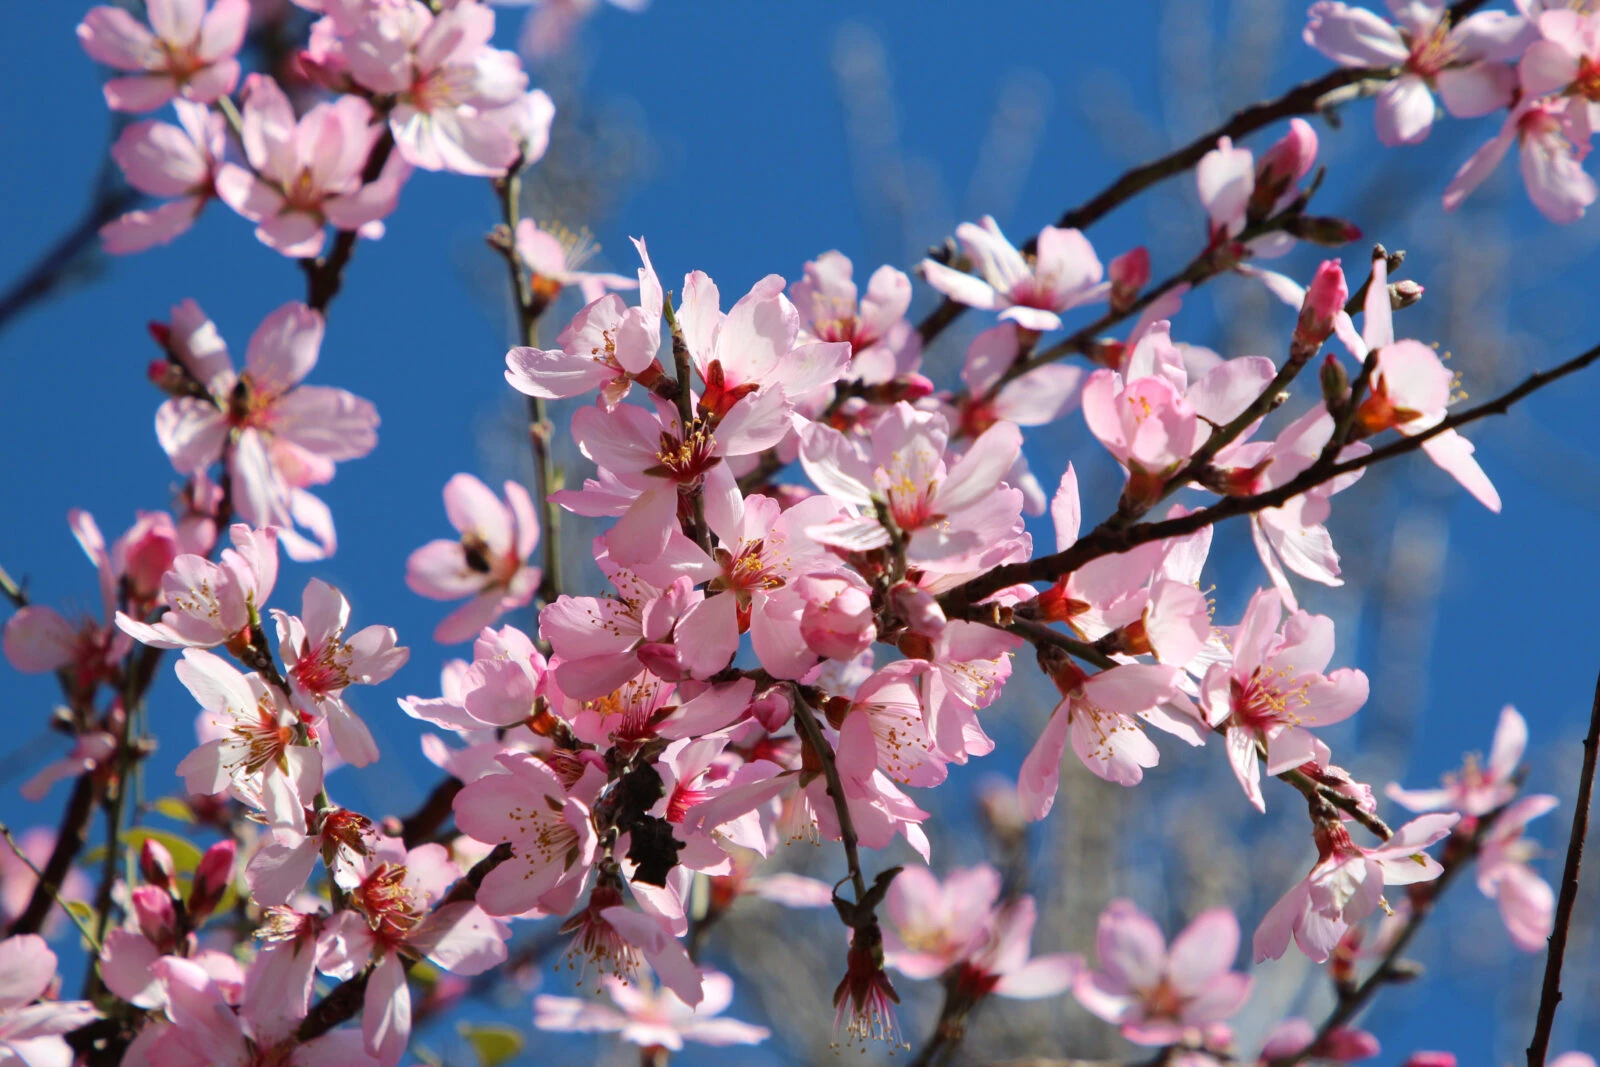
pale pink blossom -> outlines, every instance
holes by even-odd
[[[1224,734],[1229,761],[1246,796],[1258,810],[1266,810],[1260,782],[1264,757],[1267,775],[1275,775],[1310,761],[1329,763],[1328,749],[1310,730],[1345,720],[1365,703],[1370,689],[1366,675],[1359,670],[1341,669],[1324,674],[1334,650],[1334,626],[1331,618],[1295,611],[1285,620],[1280,595],[1274,590],[1257,590],[1232,638],[1232,662],[1213,663],[1201,683],[1201,703],[1209,724]]]
[[[1115,900],[1100,915],[1097,933],[1098,970],[1081,974],[1074,987],[1077,998],[1090,1012],[1121,1027],[1122,1036],[1141,1045],[1168,1045],[1205,1032],[1205,1028],[1226,1020],[1244,1005],[1252,985],[1250,977],[1232,970],[1240,939],[1239,924],[1230,910],[1222,908],[1201,912],[1169,947],[1158,925],[1129,900]]]
[[[324,330],[323,316],[303,304],[289,303],[270,314],[251,336],[243,372],[235,374],[223,347],[208,350],[201,365],[208,376],[196,376],[209,397],[179,396],[165,402],[156,415],[157,436],[179,474],[197,474],[224,460],[231,475],[234,508],[251,526],[278,526],[285,550],[294,560],[324,559],[334,551],[333,528],[325,506],[306,489],[332,480],[338,462],[364,457],[376,444],[377,413],[371,403],[340,389],[302,384],[316,364]],[[315,543],[296,532],[296,525],[307,527],[318,539]]]
[[[1513,108],[1497,136],[1480,147],[1455,174],[1444,194],[1443,204],[1447,211],[1454,210],[1497,169],[1514,142],[1519,148],[1519,168],[1530,199],[1545,217],[1561,225],[1580,219],[1598,195],[1595,179],[1583,170],[1581,161],[1587,153],[1591,118],[1588,103],[1580,98],[1549,98],[1529,97]]]
[[[638,288],[638,281],[618,274],[588,272],[579,269],[600,250],[587,231],[575,235],[556,224],[539,225],[530,219],[522,219],[515,232],[515,251],[530,272],[532,292],[537,296],[549,300],[566,286],[577,286],[586,302],[592,302],[609,290]]]
[[[1522,91],[1526,96],[1571,95],[1587,102],[1587,117],[1573,116],[1576,124],[1586,132],[1594,132],[1600,112],[1600,95],[1595,86],[1595,78],[1600,69],[1600,20],[1593,11],[1560,8],[1539,13],[1534,21],[1540,38],[1530,44],[1520,59],[1518,68]],[[1584,103],[1575,103],[1574,107],[1583,108]]]
[[[680,1051],[686,1041],[715,1046],[757,1044],[771,1035],[767,1029],[730,1019],[716,1018],[732,1001],[733,984],[726,975],[708,970],[702,975],[703,1000],[691,1009],[671,989],[657,988],[647,981],[629,981],[608,975],[601,980],[615,1008],[586,999],[539,995],[534,1000],[534,1025],[542,1030],[586,1033],[619,1032],[622,1039],[641,1046]]]
[[[396,208],[400,190],[409,173],[409,165],[397,154],[389,156],[379,176],[368,184],[362,174],[381,132],[370,105],[359,97],[345,94],[332,103],[318,103],[297,119],[288,97],[270,77],[253,73],[245,82],[241,140],[249,167],[227,162],[216,175],[216,194],[240,215],[257,223],[256,238],[287,257],[315,257],[324,249],[326,225],[376,238],[383,231],[379,222]]]
[[[1061,327],[1060,313],[1074,307],[1103,300],[1109,292],[1109,285],[1103,282],[1103,268],[1090,243],[1079,230],[1046,227],[1038,234],[1036,252],[1025,255],[1007,240],[992,217],[984,216],[977,224],[961,223],[955,234],[981,277],[953,269],[932,259],[923,260],[919,268],[930,285],[950,299],[975,308],[999,311],[1001,318],[1016,322],[1021,328],[1043,332]]]
[[[1303,1018],[1291,1017],[1280,1022],[1269,1032],[1260,1052],[1261,1060],[1268,1061],[1308,1054],[1318,1060],[1342,1063],[1359,1061],[1378,1055],[1380,1048],[1378,1040],[1368,1032],[1350,1027],[1336,1026],[1319,1039],[1317,1027]]]
[[[1423,850],[1448,835],[1461,816],[1454,814],[1428,814],[1402,825],[1389,840],[1373,848],[1357,847],[1341,824],[1319,824],[1315,834],[1320,857],[1307,876],[1290,889],[1268,912],[1254,934],[1253,952],[1256,962],[1282,957],[1292,939],[1313,962],[1324,963],[1349,927],[1379,909],[1385,885],[1407,885],[1437,879],[1443,867]]]
[[[1168,730],[1176,723],[1167,715],[1153,715],[1160,705],[1172,699],[1178,691],[1178,668],[1164,665],[1129,664],[1088,675],[1064,659],[1055,678],[1063,696],[1023,763],[1018,780],[1018,794],[1029,819],[1039,820],[1049,813],[1057,794],[1061,759],[1069,739],[1083,765],[1099,777],[1128,787],[1142,781],[1144,770],[1159,763],[1159,751],[1143,730],[1141,719]]]
[[[1534,871],[1530,863],[1539,853],[1538,846],[1523,837],[1527,823],[1559,806],[1558,798],[1551,795],[1531,795],[1513,802],[1497,817],[1482,838],[1476,875],[1478,887],[1486,896],[1496,900],[1503,920],[1514,944],[1523,951],[1534,952],[1544,950],[1554,925],[1555,895],[1552,887]]]
[[[100,230],[103,249],[114,254],[135,253],[173,240],[191,226],[215,191],[214,183],[223,157],[225,124],[222,116],[188,100],[173,101],[180,126],[148,119],[129,125],[120,135],[110,150],[129,184],[144,194],[165,200],[154,208],[133,210],[105,224]]]
[[[249,0],[216,0],[207,11],[206,0],[152,0],[147,4],[148,27],[121,8],[108,6],[93,7],[76,29],[79,40],[90,57],[119,71],[134,72],[109,79],[103,88],[107,104],[115,110],[134,112],[152,111],[176,97],[205,104],[233,91],[241,69],[236,56],[243,43],[250,12]]]
[[[229,529],[234,548],[224,550],[216,564],[197,554],[179,554],[161,580],[161,594],[168,610],[155,624],[145,623],[119,611],[116,616],[117,626],[134,639],[156,648],[213,648],[235,639],[259,620],[276,583],[278,568],[278,537],[273,529],[253,530],[245,524],[236,524]]]
[[[1055,421],[1077,404],[1086,373],[1081,367],[1060,363],[1047,363],[1001,384],[1001,380],[1020,354],[1019,327],[1012,323],[1004,323],[976,336],[968,349],[960,376],[967,387],[967,398],[960,408],[959,423],[962,434],[975,438],[1003,419],[1019,426],[1043,426]]]
[[[104,765],[117,747],[115,738],[105,731],[92,731],[75,737],[73,748],[66,757],[49,763],[22,785],[20,791],[24,798],[33,801],[42,800],[56,782],[88,773]]]
[[[1525,42],[1524,20],[1501,11],[1478,12],[1452,25],[1445,0],[1413,0],[1389,5],[1399,24],[1392,25],[1368,10],[1324,0],[1311,6],[1304,41],[1341,65],[1355,67],[1399,67],[1402,71],[1379,91],[1375,115],[1379,139],[1386,145],[1415,144],[1427,138],[1434,120],[1433,92],[1437,90],[1446,110],[1455,117],[1467,118],[1485,115],[1509,104],[1516,84],[1515,72],[1504,60],[1515,58]]]
[[[800,632],[806,646],[819,656],[840,661],[852,660],[871,647],[876,638],[875,614],[872,607],[870,587],[852,570],[840,570],[835,572],[803,575],[793,583],[794,590],[804,602],[800,619]]]
[[[407,560],[407,585],[417,594],[441,601],[472,597],[441,621],[434,631],[434,640],[452,645],[469,638],[507,612],[530,603],[538,588],[543,571],[526,562],[539,541],[540,527],[531,497],[519,483],[506,481],[504,502],[476,477],[462,472],[449,479],[443,492],[447,517],[460,534],[459,540],[434,540],[414,551]]]
[[[57,959],[42,937],[34,934],[22,934],[0,941],[0,1034],[0,1049],[5,1050],[7,1062],[18,1062],[26,1066],[68,1064],[72,1062],[74,1053],[62,1036],[90,1023],[102,1015],[91,1002],[44,999],[57,980]]]
[[[305,811],[322,787],[323,760],[318,747],[304,743],[299,734],[300,720],[284,695],[253,672],[246,676],[212,652],[187,647],[175,673],[204,710],[203,722],[210,737],[181,761],[177,769],[191,793],[210,796],[226,791],[248,807],[261,811],[270,826],[287,828],[302,836],[306,829]]]
[[[1501,710],[1487,762],[1481,765],[1476,755],[1468,755],[1460,771],[1446,774],[1441,788],[1409,790],[1391,782],[1385,794],[1395,802],[1414,812],[1450,810],[1469,816],[1482,816],[1506,804],[1516,796],[1518,789],[1517,772],[1528,741],[1527,723],[1514,707],[1507,705]]]
[[[369,730],[344,701],[342,692],[350,684],[376,684],[388,679],[408,660],[410,650],[398,646],[394,628],[375,625],[366,627],[346,639],[345,632],[351,606],[341,592],[319,579],[311,579],[303,592],[301,616],[296,617],[274,608],[280,652],[292,692],[302,711],[324,720],[342,760],[355,766],[364,766],[376,759],[379,752]]]
[[[850,343],[851,357],[848,376],[871,384],[883,383],[914,370],[921,360],[921,337],[905,318],[912,296],[911,280],[904,273],[885,264],[870,275],[864,294],[853,279],[853,264],[844,254],[829,250],[805,265],[803,278],[791,284],[788,291],[799,312],[803,340]]]
[[[1125,380],[1118,372],[1103,368],[1092,373],[1084,387],[1082,399],[1084,419],[1092,433],[1130,474],[1127,492],[1143,499],[1157,492],[1167,476],[1175,472],[1202,443],[1207,433],[1192,403],[1185,396],[1182,388],[1166,377],[1154,375]]]

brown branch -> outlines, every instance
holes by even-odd
[[[995,569],[943,594],[939,599],[948,614],[961,614],[965,609],[997,591],[1015,584],[1060,579],[1092,560],[1128,550],[1140,544],[1188,535],[1228,518],[1277,507],[1319,485],[1374,464],[1416,451],[1431,438],[1492,415],[1505,414],[1516,402],[1600,359],[1600,346],[1596,346],[1548,371],[1535,372],[1514,388],[1496,398],[1446,418],[1434,426],[1412,436],[1404,436],[1367,454],[1341,462],[1317,463],[1283,485],[1261,493],[1228,498],[1179,518],[1120,527],[1109,519],[1063,551]]]
[[[829,795],[833,801],[856,902],[860,903],[866,898],[868,890],[860,862],[858,837],[849,810],[847,797],[836,764],[834,751],[828,743],[812,710],[803,695],[791,686],[791,701],[796,725],[807,746],[821,763]]]
[[[106,224],[145,201],[143,194],[125,185],[113,186],[103,175],[98,189],[77,223],[38,258],[30,269],[0,296],[0,330],[33,304],[46,298],[82,273],[85,263],[98,252],[98,232]]]
[[[1578,785],[1572,824],[1547,959],[1535,1029],[1526,1054],[1529,1067],[1544,1067],[1556,1011],[1563,997],[1560,987],[1561,973],[1579,885],[1582,854],[1587,832],[1598,755],[1600,755],[1600,679],[1597,683],[1588,732],[1583,742],[1584,754]]]
[[[430,840],[439,828],[452,815],[454,799],[463,787],[462,780],[452,776],[441,781],[430,793],[424,802],[415,812],[401,820],[401,837],[406,847],[410,849]]]
[[[43,876],[36,885],[27,905],[10,927],[8,936],[39,932],[77,855],[86,842],[88,824],[95,807],[97,790],[93,772],[78,776],[59,824],[53,850],[43,869]]]

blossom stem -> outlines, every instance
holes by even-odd
[[[687,435],[693,422],[693,404],[690,354],[681,327],[676,318],[670,293],[663,302],[663,313],[670,329],[677,387],[675,400],[682,434]],[[689,493],[692,515],[691,528],[684,532],[708,555],[712,552],[709,531],[705,520],[703,490],[697,483]]]
[[[1589,728],[1583,743],[1584,756],[1579,778],[1572,824],[1549,946],[1536,1024],[1527,1053],[1528,1067],[1544,1067],[1556,1011],[1563,997],[1560,987],[1561,973],[1576,900],[1580,885],[1581,860],[1586,837],[1600,745],[1600,680],[1597,681]]]
[[[810,706],[801,693],[792,689],[791,700],[795,721],[807,746],[821,763],[829,795],[833,800],[856,902],[860,903],[867,896],[867,888],[860,862],[858,847],[858,836],[849,811],[848,802],[836,764],[834,751],[825,738]]]
[[[1404,436],[1367,454],[1325,466],[1315,465],[1281,486],[1252,495],[1223,498],[1216,503],[1178,518],[1119,527],[1107,520],[1065,550],[1021,563],[1002,565],[941,595],[939,600],[947,615],[960,614],[1000,589],[1020,583],[1055,580],[1069,574],[1090,561],[1154,541],[1188,535],[1226,519],[1279,506],[1317,486],[1338,477],[1417,450],[1435,436],[1493,415],[1505,414],[1515,403],[1600,359],[1600,344],[1548,370],[1534,373],[1517,386],[1491,400],[1448,417],[1428,429],[1411,436]]]
[[[0,592],[18,609],[28,606],[29,598],[25,592],[11,577],[4,568],[0,566]]]

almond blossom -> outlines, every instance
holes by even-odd
[[[1583,170],[1581,161],[1588,152],[1591,121],[1588,103],[1580,98],[1527,98],[1510,111],[1498,135],[1479,148],[1459,169],[1444,192],[1443,204],[1447,211],[1453,211],[1496,170],[1514,143],[1519,148],[1519,167],[1529,198],[1545,217],[1562,225],[1581,218],[1600,192],[1593,177]]]
[[[241,139],[249,167],[224,163],[216,177],[216,194],[239,214],[258,224],[256,238],[285,256],[314,257],[323,250],[326,225],[372,237],[382,233],[378,221],[393,211],[410,168],[398,154],[390,157],[379,176],[369,183],[362,181],[368,158],[380,135],[370,105],[358,97],[345,94],[332,103],[317,104],[298,119],[287,96],[271,78],[253,74],[245,81]]]
[[[1517,772],[1528,742],[1527,723],[1514,707],[1507,705],[1501,710],[1487,762],[1481,764],[1476,756],[1468,754],[1460,771],[1444,775],[1442,788],[1410,790],[1392,782],[1385,791],[1388,798],[1414,812],[1449,810],[1468,816],[1481,816],[1502,807],[1514,798],[1518,791]]]
[[[853,279],[853,263],[839,251],[827,251],[805,265],[803,278],[789,285],[789,294],[799,313],[803,338],[824,342],[848,342],[851,352],[848,376],[869,382],[884,382],[913,367],[920,360],[921,338],[905,318],[912,299],[912,283],[905,273],[885,264],[871,274],[863,294]]]
[[[1040,332],[1061,328],[1060,313],[1077,306],[1106,299],[1110,286],[1102,282],[1103,268],[1090,243],[1079,230],[1045,227],[1038,235],[1036,252],[1025,255],[1007,240],[992,217],[984,216],[977,224],[961,223],[955,234],[981,277],[959,271],[929,258],[918,267],[929,284],[950,299],[975,308],[999,311],[1001,318],[1016,322],[1020,328]]]
[[[476,477],[461,472],[447,482],[443,492],[447,517],[460,534],[460,540],[434,540],[413,551],[407,561],[406,582],[414,592],[438,601],[472,597],[441,621],[434,631],[434,639],[446,645],[464,641],[507,612],[530,603],[540,584],[542,571],[526,562],[539,541],[540,527],[531,497],[520,484],[506,481],[504,502]]]
[[[137,252],[171,241],[190,228],[215,191],[215,180],[224,154],[224,117],[188,100],[174,100],[173,105],[179,121],[178,126],[149,119],[132,124],[121,133],[111,150],[128,183],[144,194],[166,200],[151,210],[139,209],[125,214],[101,226],[100,233],[104,249],[116,255]]]
[[[5,976],[0,988],[0,1048],[7,1054],[6,1058],[26,1065],[70,1063],[74,1054],[63,1036],[101,1017],[101,1012],[90,1002],[43,999],[57,980],[57,958],[41,936],[23,933],[0,941],[0,975]]]
[[[155,624],[142,622],[120,611],[115,615],[118,628],[140,642],[158,648],[213,648],[232,641],[261,620],[261,613],[275,586],[278,570],[278,538],[274,529],[254,530],[242,523],[229,528],[234,548],[222,550],[218,564],[190,552],[176,557],[160,581],[162,598],[168,610]]]
[[[108,80],[103,88],[107,104],[116,111],[149,112],[178,96],[201,104],[210,103],[233,90],[241,69],[236,56],[244,40],[250,13],[249,0],[215,0],[208,10],[206,0],[150,0],[147,6],[148,27],[120,7],[101,6],[91,9],[77,29],[78,39],[90,57],[119,71],[132,72]]]
[[[538,296],[550,299],[566,286],[577,286],[586,301],[595,301],[608,290],[638,288],[638,281],[617,274],[587,272],[579,269],[600,250],[586,230],[577,236],[554,224],[541,226],[530,219],[523,219],[518,224],[514,237],[516,253],[530,272],[532,289]]]
[[[1543,794],[1524,797],[1512,803],[1499,814],[1481,840],[1477,884],[1484,895],[1496,900],[1503,920],[1514,944],[1523,951],[1537,952],[1545,949],[1554,926],[1555,894],[1551,886],[1534,871],[1529,861],[1539,854],[1538,846],[1522,837],[1528,822],[1556,808],[1560,802],[1555,796]]]
[[[1123,1037],[1140,1045],[1173,1045],[1229,1018],[1243,1006],[1251,991],[1252,979],[1231,969],[1239,947],[1239,925],[1232,912],[1224,908],[1201,912],[1169,947],[1158,925],[1129,900],[1115,900],[1100,915],[1097,934],[1099,969],[1080,975],[1075,986],[1076,997],[1091,1013],[1120,1026]]]
[[[1371,849],[1355,845],[1341,824],[1319,824],[1315,835],[1320,857],[1307,876],[1290,889],[1268,912],[1254,934],[1253,951],[1256,962],[1282,957],[1292,939],[1313,962],[1325,962],[1349,926],[1372,914],[1381,904],[1385,885],[1409,885],[1438,878],[1442,870],[1439,862],[1422,851],[1448,835],[1461,816],[1453,814],[1426,814],[1401,826],[1389,840]]]
[[[1232,639],[1232,662],[1213,663],[1201,683],[1201,702],[1210,725],[1224,733],[1229,761],[1247,798],[1261,811],[1266,809],[1260,785],[1263,758],[1267,774],[1276,775],[1309,761],[1329,763],[1328,748],[1308,729],[1338,723],[1356,712],[1366,701],[1369,689],[1367,676],[1359,670],[1343,669],[1323,674],[1333,654],[1333,620],[1296,610],[1285,621],[1280,595],[1274,590],[1257,591]]]
[[[681,1051],[686,1041],[715,1046],[758,1044],[771,1034],[767,1029],[731,1019],[717,1018],[732,1002],[733,983],[726,975],[708,970],[702,977],[704,995],[700,1003],[691,1009],[671,989],[653,988],[648,982],[629,982],[610,975],[600,980],[615,1007],[599,1004],[591,1000],[541,995],[534,998],[534,1025],[542,1030],[591,1033],[619,1032],[622,1039],[641,1046]]]

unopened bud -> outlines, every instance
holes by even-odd
[[[217,908],[231,883],[237,847],[233,839],[226,839],[211,846],[203,856],[195,872],[188,907],[193,922],[197,926]]]
[[[141,933],[161,952],[167,952],[177,943],[177,923],[175,906],[171,895],[163,888],[153,885],[136,887],[130,894],[133,910]]]
[[[1408,279],[1392,283],[1388,286],[1391,306],[1392,310],[1401,310],[1409,307],[1420,301],[1425,291],[1424,287],[1418,282]]]
[[[1294,119],[1287,133],[1258,159],[1254,187],[1249,208],[1249,217],[1258,220],[1267,218],[1274,213],[1284,196],[1311,168],[1317,155],[1318,143],[1314,129],[1302,119]]]
[[[1337,247],[1359,239],[1361,235],[1360,228],[1348,221],[1332,217],[1299,215],[1288,219],[1285,228],[1291,235],[1318,245]]]
[[[1110,304],[1112,311],[1125,312],[1130,308],[1137,298],[1139,292],[1151,279],[1151,264],[1148,250],[1141,245],[1113,259],[1107,271],[1111,287]]]
[[[1416,1051],[1404,1063],[1401,1067],[1457,1067],[1457,1059],[1453,1053],[1441,1051]]]
[[[1341,313],[1348,298],[1348,285],[1338,259],[1329,259],[1320,265],[1303,299],[1293,338],[1295,344],[1309,349],[1305,359],[1332,334],[1336,317]]]
[[[1335,354],[1331,351],[1327,354],[1319,373],[1319,379],[1324,400],[1329,411],[1335,411],[1343,407],[1349,397],[1350,383],[1347,372]]]
[[[168,849],[153,838],[147,838],[141,847],[139,861],[141,875],[145,882],[169,892],[175,881],[176,874],[175,863]]]

